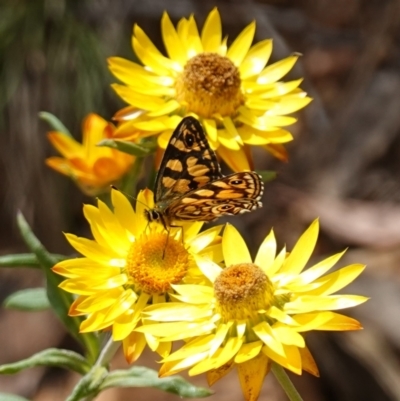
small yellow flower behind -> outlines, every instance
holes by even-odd
[[[304,270],[316,244],[318,233],[318,221],[314,221],[310,227],[301,237],[290,254],[284,249],[276,255],[276,243],[273,232],[266,237],[253,262],[244,240],[233,226],[227,226],[223,235],[222,246],[224,259],[227,267],[223,269],[213,262],[202,257],[197,258],[199,266],[213,285],[175,285],[177,303],[149,306],[144,312],[146,323],[135,331],[157,337],[162,341],[185,340],[186,344],[180,349],[164,358],[160,376],[167,376],[189,368],[189,376],[206,372],[210,386],[233,368],[237,368],[245,400],[257,400],[265,375],[269,372],[272,361],[297,374],[302,374],[302,369],[318,377],[318,370],[314,360],[305,343],[303,333],[312,330],[361,330],[361,323],[334,311],[355,306],[365,302],[367,298],[354,295],[331,295],[354,280],[363,270],[365,266],[358,264],[350,265],[325,275],[338,261],[344,252],[330,257]]]
[[[168,355],[170,348],[168,343],[160,343],[151,336],[147,336],[133,331],[141,322],[143,308],[150,304],[169,302],[171,296],[174,292],[172,285],[180,283],[205,283],[207,280],[196,265],[195,255],[206,255],[219,262],[222,254],[219,234],[221,226],[211,228],[199,234],[202,224],[197,222],[186,224],[181,228],[171,228],[168,233],[161,224],[153,223],[149,224],[144,215],[145,209],[154,207],[152,193],[148,189],[139,193],[135,212],[125,196],[115,190],[111,190],[113,212],[99,199],[97,207],[90,205],[84,205],[84,214],[90,225],[94,240],[78,237],[72,234],[66,234],[67,240],[83,257],[63,261],[53,267],[53,271],[67,278],[59,285],[62,289],[78,296],[72,305],[69,312],[71,316],[86,316],[80,327],[81,333],[108,329],[112,331],[113,340],[123,342],[126,359],[130,362],[135,361],[140,355],[146,344],[164,356]]]
[[[85,119],[83,123],[83,140],[81,144],[68,135],[60,132],[49,132],[48,137],[52,145],[65,157],[51,157],[46,160],[46,164],[60,173],[68,176],[73,179],[86,194],[91,195],[95,195],[109,190],[111,185],[119,181],[132,165],[135,157],[108,147],[101,147],[97,146],[100,141],[104,139],[113,138],[115,127],[96,114],[89,114]]]
[[[293,55],[267,66],[272,50],[272,39],[266,39],[252,46],[256,26],[255,22],[250,23],[239,35],[228,48],[227,37],[223,38],[219,12],[215,7],[208,16],[200,35],[193,16],[181,19],[175,28],[166,12],[161,19],[162,36],[168,57],[162,54],[138,25],[134,26],[132,40],[133,49],[143,66],[119,57],[113,57],[108,60],[110,70],[125,85],[113,84],[116,93],[130,105],[116,114],[115,118],[121,122],[115,137],[135,140],[144,136],[159,134],[159,145],[165,149],[172,131],[184,116],[193,115],[201,121],[207,133],[209,142],[225,162],[235,171],[252,170],[252,158],[248,147],[252,145],[264,147],[282,160],[287,158],[282,144],[292,140],[290,132],[283,128],[297,121],[288,115],[306,106],[311,100],[299,87],[303,79],[284,82],[280,80],[292,69],[299,55]]]

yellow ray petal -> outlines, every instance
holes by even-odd
[[[245,80],[260,73],[268,61],[270,56],[272,52],[272,39],[267,39],[257,43],[251,48],[242,62],[239,67],[240,75],[242,80]]]
[[[321,283],[324,284],[308,293],[311,295],[329,295],[343,288],[356,279],[364,270],[366,266],[361,264],[352,264],[319,279],[314,282],[317,284]]]
[[[291,314],[296,313],[306,313],[314,311],[335,310],[349,308],[366,302],[368,298],[362,296],[352,295],[332,295],[328,296],[299,296],[295,301],[286,303],[284,309],[286,312]]]
[[[273,230],[272,229],[260,246],[255,259],[255,264],[262,268],[265,273],[273,263],[275,258],[276,252],[276,242]]]
[[[282,325],[278,323],[271,327],[275,338],[279,338],[280,342],[286,345],[293,345],[301,348],[305,347],[305,342],[303,337],[296,331],[286,326]]]
[[[300,353],[302,364],[302,369],[307,372],[317,377],[319,377],[319,371],[315,361],[311,353],[307,347],[306,347],[298,349]]]
[[[177,62],[183,66],[186,64],[187,59],[185,49],[167,13],[164,11],[161,21],[162,36],[165,47],[168,54],[171,59]]]
[[[75,157],[84,157],[84,149],[82,145],[71,137],[67,135],[57,132],[51,132],[47,134],[47,137],[52,144],[65,158],[69,159]]]
[[[218,52],[221,44],[222,32],[221,21],[219,13],[216,7],[208,15],[203,27],[201,35],[201,39],[203,47],[203,52]]]
[[[254,37],[255,29],[256,25],[254,21],[253,21],[242,31],[229,48],[226,55],[233,63],[237,67],[239,67],[249,50]]]
[[[284,356],[284,348],[282,343],[276,338],[275,339],[274,333],[271,327],[267,322],[263,321],[252,328],[253,332],[262,340],[264,344],[268,346],[269,349],[273,349],[275,353],[280,354],[278,355]]]
[[[299,56],[297,55],[293,55],[272,64],[266,67],[259,75],[257,79],[257,83],[262,84],[267,84],[272,83],[277,81],[289,72],[293,67],[297,60]]]
[[[338,253],[327,258],[323,260],[317,264],[311,267],[300,274],[301,282],[305,284],[310,283],[320,277],[333,267],[340,259],[346,251]]]
[[[304,268],[309,259],[313,252],[317,241],[319,228],[319,224],[318,220],[314,220],[314,221],[306,231],[302,235],[297,242],[292,251],[287,258],[279,272],[282,273],[287,272],[293,274],[299,274]]]
[[[227,224],[223,234],[222,247],[226,265],[227,266],[244,263],[252,263],[250,253],[245,242],[235,227],[229,224]]]
[[[251,359],[246,362],[238,364],[237,367],[239,378],[245,401],[257,401],[259,397],[264,380],[265,376],[268,374],[270,367],[269,359],[264,353],[259,353],[255,358]]]
[[[224,146],[220,146],[217,151],[218,155],[221,157],[231,170],[238,172],[243,171],[247,171],[251,170],[248,158],[245,151],[243,147],[238,150],[233,150],[229,149]]]
[[[234,359],[234,363],[241,364],[249,360],[254,358],[260,353],[263,346],[263,342],[261,341],[252,341],[252,342],[244,344],[242,346],[238,352]]]
[[[142,333],[132,332],[129,336],[124,339],[123,344],[123,348],[125,357],[128,363],[134,363],[140,356],[146,346],[146,342],[145,337]]]
[[[262,352],[268,357],[285,368],[291,371],[296,374],[300,375],[302,373],[302,369],[301,358],[299,350],[297,347],[293,346],[284,345],[284,357],[276,353],[271,349],[266,346],[263,348]]]
[[[210,258],[197,255],[195,257],[196,262],[198,266],[202,272],[210,281],[210,282],[214,283],[217,277],[221,274],[222,270],[220,266],[212,261]],[[220,245],[219,248],[221,248]]]

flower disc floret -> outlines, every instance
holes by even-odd
[[[225,268],[217,278],[214,283],[215,298],[217,302],[216,309],[220,314],[223,321],[227,322],[233,319],[240,320],[257,317],[259,310],[270,309],[273,298],[273,288],[272,284],[265,273],[257,266],[251,263],[242,263]]]
[[[163,293],[171,290],[171,284],[175,284],[180,283],[187,273],[190,263],[190,255],[181,242],[171,237],[165,232],[155,232],[157,233],[144,234],[136,241],[132,245],[128,253],[126,269],[131,281],[139,289],[148,293]]]

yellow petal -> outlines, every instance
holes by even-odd
[[[287,95],[281,97],[279,102],[274,104],[273,106],[268,109],[268,113],[272,115],[284,115],[292,113],[301,109],[308,105],[312,99],[306,96],[291,95]]]
[[[356,279],[364,270],[366,266],[359,264],[354,264],[345,267],[334,272],[315,281],[315,283],[323,283],[323,285],[309,292],[310,295],[329,295],[343,288]]]
[[[227,266],[244,263],[252,263],[250,253],[244,240],[240,234],[234,226],[227,224],[223,234],[222,245],[225,262]]]
[[[332,312],[332,318],[314,329],[319,330],[340,331],[359,330],[363,328],[359,321],[350,317],[340,314]]]
[[[128,311],[117,318],[116,318],[113,324],[112,336],[114,341],[121,341],[130,335],[140,320],[134,319],[133,314]]]
[[[75,157],[84,157],[84,149],[82,145],[71,137],[67,135],[57,132],[51,132],[47,134],[47,137],[52,144],[62,155],[68,159]]]
[[[259,75],[257,79],[257,83],[262,84],[267,84],[272,83],[277,81],[289,72],[292,68],[296,62],[299,56],[297,54],[292,56],[288,57],[272,64],[266,67]]]
[[[302,362],[299,350],[297,347],[293,346],[284,345],[284,354],[283,356],[276,353],[271,349],[266,346],[262,350],[265,355],[280,365],[296,374],[300,375],[302,372]]]
[[[136,216],[134,211],[130,203],[126,197],[120,192],[112,188],[111,197],[114,209],[114,213],[116,218],[121,226],[125,228],[127,237],[131,242],[138,234],[137,228],[135,224],[135,220]]]
[[[194,19],[193,15],[191,15],[188,20],[186,38],[186,49],[187,59],[194,57],[194,56],[203,52],[203,47],[202,42],[200,38],[196,23]]]
[[[268,316],[272,318],[277,320],[279,322],[292,326],[296,326],[300,325],[290,316],[284,312],[280,309],[274,306],[272,306],[268,312]]]
[[[221,44],[222,32],[221,21],[219,13],[216,7],[208,15],[201,33],[201,39],[203,47],[203,52],[218,52],[219,48]]]
[[[288,313],[305,313],[315,311],[331,310],[335,310],[353,307],[365,302],[369,299],[363,296],[351,295],[332,295],[330,296],[299,296],[295,301],[286,303],[283,309]]]
[[[300,353],[302,364],[302,369],[307,372],[317,377],[319,377],[319,371],[315,361],[311,353],[307,347],[306,347],[298,349]]]
[[[236,67],[239,67],[249,50],[254,37],[255,29],[256,25],[254,21],[253,21],[242,31],[229,48],[226,56],[231,60]]]
[[[259,249],[255,259],[254,263],[260,267],[264,270],[264,272],[268,271],[268,268],[273,264],[276,253],[276,242],[273,230],[272,229],[264,240]]]
[[[314,220],[314,221],[310,226],[303,234],[299,239],[283,265],[279,272],[284,273],[299,274],[303,270],[305,266],[312,254],[314,250],[317,241],[319,228],[319,224],[318,220]]]
[[[162,36],[165,47],[168,54],[171,59],[177,62],[183,66],[185,65],[187,60],[185,51],[182,43],[168,15],[164,10],[164,12],[161,21]]]
[[[312,282],[324,274],[334,266],[340,259],[346,251],[338,253],[327,258],[315,265],[306,270],[300,274],[301,282],[306,284]]]
[[[121,98],[129,104],[133,106],[137,107],[141,109],[152,111],[158,110],[159,108],[165,104],[165,100],[161,98],[154,96],[144,95],[139,93],[135,91],[131,88],[123,85],[116,84],[112,84],[111,86]]]
[[[161,116],[168,115],[176,110],[182,106],[176,100],[172,99],[163,104],[159,109],[150,112],[146,114],[149,117],[157,117]]]
[[[279,341],[284,344],[288,345],[292,345],[303,348],[305,346],[305,342],[303,337],[296,331],[286,326],[282,325],[278,323],[273,326],[272,329],[275,338],[279,338]]]
[[[243,147],[240,147],[239,150],[231,150],[224,146],[220,146],[217,151],[218,154],[224,161],[229,167],[232,170],[236,172],[247,171],[251,170],[248,158],[245,151]]]
[[[203,118],[202,123],[207,134],[211,139],[213,142],[217,141],[218,137],[216,123],[216,121],[211,119],[204,119]]]
[[[317,312],[315,313],[306,313],[293,316],[293,319],[298,323],[298,327],[293,327],[296,331],[301,332],[314,330],[322,326],[326,323],[330,321],[334,318],[334,312]]]
[[[252,341],[252,342],[244,344],[242,346],[238,352],[234,359],[234,363],[241,364],[249,360],[254,358],[260,353],[263,346],[263,342],[261,341]]]
[[[215,353],[212,358],[205,359],[198,363],[192,368],[188,371],[190,376],[200,374],[212,369],[216,369],[222,366],[233,358],[239,350],[243,344],[243,340],[236,337],[230,337],[224,346],[224,347],[219,349],[219,352]]]
[[[202,272],[210,281],[210,282],[214,283],[217,277],[221,274],[222,270],[220,266],[209,259],[211,258],[204,257],[201,255],[195,255],[195,259],[198,266]]]
[[[239,67],[240,76],[242,80],[245,80],[260,73],[268,61],[270,56],[272,52],[272,39],[267,39],[257,43],[251,48],[242,62]]]
[[[125,357],[128,363],[134,363],[140,356],[146,346],[146,342],[145,337],[142,333],[132,332],[129,336],[124,339],[123,344],[123,349]]]
[[[195,304],[199,304],[207,302],[210,300],[213,294],[213,289],[211,287],[200,285],[183,284],[181,285],[177,285],[173,286],[174,290],[179,294],[174,296],[184,302],[186,302]]]
[[[268,346],[269,349],[273,349],[275,353],[280,354],[278,355],[284,356],[284,349],[283,344],[278,340],[280,339],[275,338],[274,333],[271,327],[267,322],[263,321],[252,328],[255,334],[262,340],[264,344]]]
[[[269,359],[264,353],[259,353],[256,357],[246,362],[238,364],[237,366],[240,382],[244,397],[245,401],[256,401],[258,400],[265,376],[268,374],[270,367]]]

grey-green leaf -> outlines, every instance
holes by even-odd
[[[21,253],[23,254],[18,254],[6,255],[0,256],[0,267],[30,267],[39,268],[40,264],[35,254],[31,253]],[[55,254],[50,255],[58,262],[67,258],[67,256]]]
[[[79,354],[72,351],[53,348],[51,348],[40,352],[26,359],[14,363],[6,364],[0,366],[0,374],[14,374],[26,369],[38,366],[53,366],[72,370],[81,374],[85,374],[90,370],[90,366],[86,359]]]
[[[159,378],[156,371],[143,367],[132,367],[131,369],[125,370],[116,370],[111,372],[106,378],[101,386],[101,390],[112,387],[150,387],[159,389],[168,392],[173,393],[186,398],[197,398],[210,396],[214,393],[207,388],[197,387],[188,382],[179,376],[175,376],[164,378]]]
[[[57,131],[62,133],[68,136],[72,137],[71,133],[69,131],[65,126],[57,117],[52,114],[48,112],[40,112],[39,114],[39,118],[47,122],[54,131]]]
[[[4,308],[13,309],[24,311],[40,311],[49,309],[51,306],[47,297],[45,288],[34,288],[32,289],[27,289],[18,291],[10,295],[4,300],[3,304]]]
[[[29,400],[23,397],[12,394],[2,393],[0,391],[0,401],[29,401]]]
[[[104,139],[98,143],[98,146],[102,146],[109,147],[134,156],[140,157],[144,157],[154,153],[156,149],[155,143],[151,142],[144,144],[136,144],[128,141],[109,139]]]
[[[262,177],[262,181],[264,182],[268,182],[271,181],[276,178],[277,174],[275,171],[265,170],[261,171],[259,170],[255,171]]]

